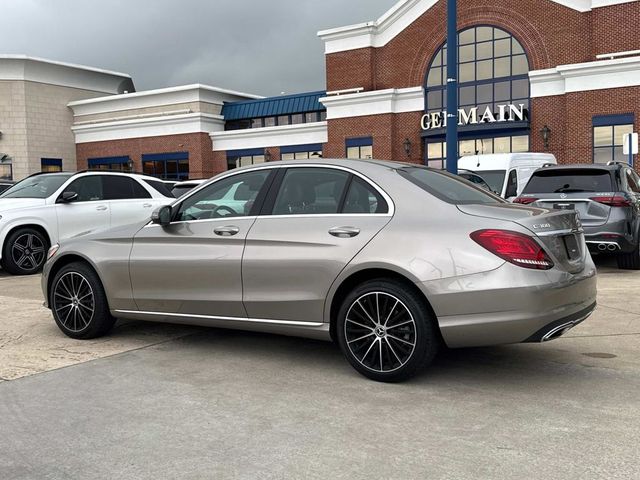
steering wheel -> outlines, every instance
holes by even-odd
[[[220,213],[221,211],[225,211],[232,216],[237,216],[238,214],[235,210],[230,207],[226,205],[218,205],[211,213],[211,217],[219,217],[230,216],[228,215],[221,215]]]

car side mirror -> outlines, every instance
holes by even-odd
[[[75,192],[69,191],[64,191],[59,199],[59,203],[71,203],[78,200],[78,194]]]
[[[172,211],[171,206],[167,205],[160,207],[153,212],[151,218],[152,223],[157,224],[162,226],[166,226],[171,223]]]

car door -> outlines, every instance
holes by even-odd
[[[110,222],[109,202],[105,200],[102,180],[103,176],[99,175],[86,175],[73,180],[58,196],[55,207],[58,225],[58,238],[62,240],[81,233],[95,231],[101,229],[109,228]],[[62,202],[62,196],[69,192],[77,193],[77,198],[70,202]]]
[[[124,175],[106,175],[103,177],[104,193],[105,199],[108,200],[111,214],[111,226],[116,226],[139,222],[150,219],[152,213],[155,208],[161,205],[171,203],[170,198],[163,202],[153,198],[149,192],[132,177]]]
[[[247,318],[242,302],[241,262],[246,236],[255,220],[255,210],[260,208],[262,200],[274,170],[268,167],[225,177],[187,196],[172,208],[172,221],[167,227],[151,223],[139,231],[135,236],[130,258],[130,274],[135,301],[140,311],[182,316]],[[233,188],[237,194],[230,198],[224,196]]]
[[[505,194],[505,199],[512,201],[518,194],[518,176],[517,171],[518,170],[514,169],[509,172],[507,179]]]
[[[325,166],[297,166],[283,169],[270,192],[261,216],[256,220],[247,237],[242,270],[245,307],[250,318],[289,321],[322,322],[324,305],[327,293],[334,280],[350,261],[390,220],[392,206],[382,193],[367,180],[345,169]]]

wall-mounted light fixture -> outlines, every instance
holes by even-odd
[[[540,133],[544,143],[544,149],[548,151],[549,145],[549,141],[551,134],[551,130],[547,125],[543,125],[545,126],[540,130]]]
[[[128,171],[131,172],[133,171],[134,164],[132,160],[130,159],[129,159],[126,165],[127,165]]]
[[[407,138],[404,139],[403,146],[404,150],[408,158],[409,157],[411,156],[412,145],[412,142]]]

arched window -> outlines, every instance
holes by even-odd
[[[458,66],[459,108],[468,111],[477,107],[480,117],[487,107],[497,116],[501,105],[523,105],[528,117],[530,103],[529,80],[529,63],[525,52],[520,42],[509,33],[497,27],[485,26],[477,26],[458,32]],[[503,153],[529,151],[528,123],[496,122],[494,131],[487,125],[480,123],[461,127],[459,151],[461,156],[478,153]],[[447,45],[444,44],[435,55],[427,72],[425,82],[425,113],[443,112],[446,108]],[[427,161],[437,167],[447,155],[443,139],[443,131],[431,131],[426,141],[426,149]]]

